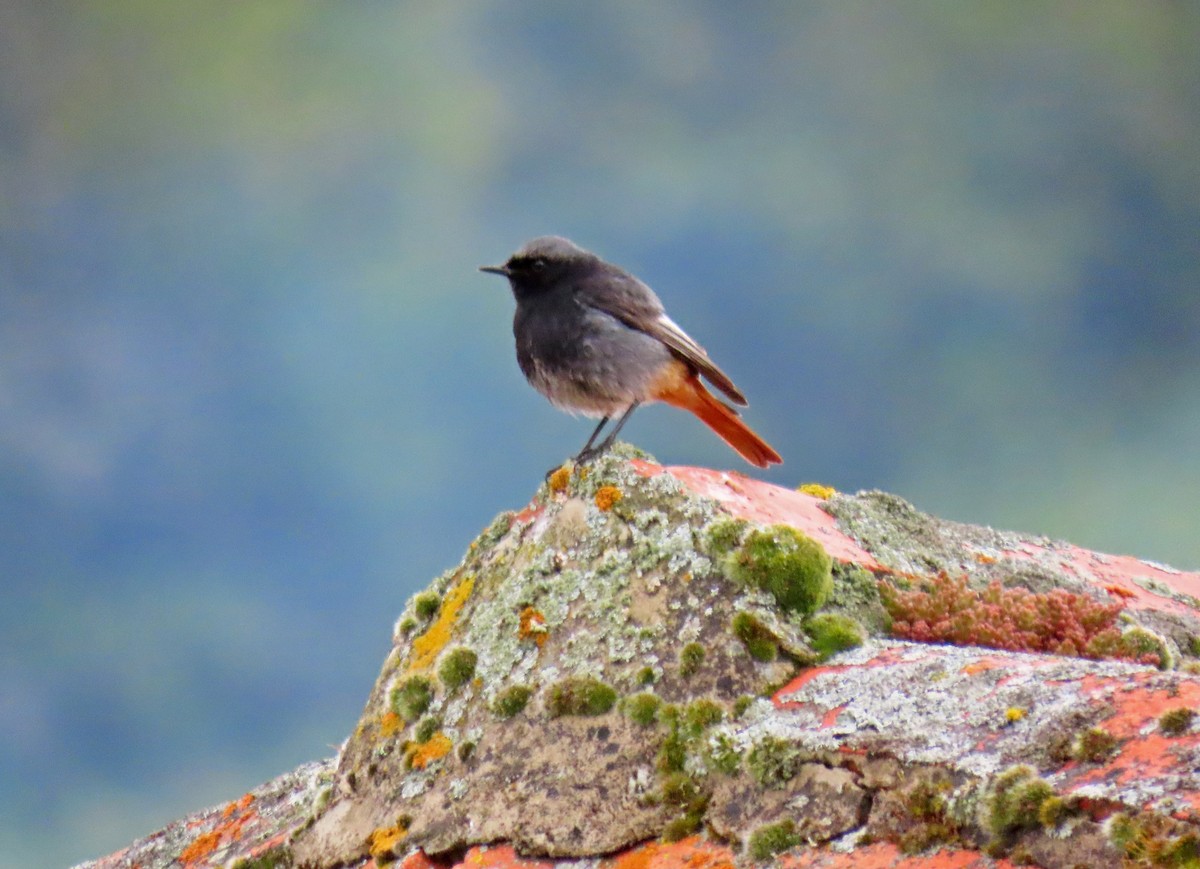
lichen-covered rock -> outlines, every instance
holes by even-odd
[[[1200,850],[1200,679],[1194,673],[1200,648],[1200,574],[929,517],[892,495],[790,491],[729,473],[657,466],[621,448],[585,469],[556,473],[525,510],[500,516],[469,548],[464,560],[412,600],[397,620],[394,643],[357,727],[332,767],[276,785],[246,805],[204,813],[100,864],[104,866],[399,866],[409,869],[458,866],[637,867],[729,866],[758,858],[784,867],[954,867],[1184,865]],[[892,632],[951,638],[958,645],[903,642]]]

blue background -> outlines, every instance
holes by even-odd
[[[302,761],[329,755],[353,727],[405,598],[451,564],[496,512],[526,503],[547,467],[580,447],[591,423],[557,413],[523,382],[512,355],[511,297],[503,281],[475,272],[539,233],[561,233],[640,274],[752,400],[746,417],[787,459],[762,478],[888,489],[946,517],[1032,531],[1195,568],[1200,564],[1200,170],[1200,5],[1183,2],[992,3],[540,3],[58,2],[11,0],[0,6],[0,782],[0,865],[57,866],[112,850],[189,810],[228,799]],[[624,434],[666,462],[751,470],[696,421],[667,408],[638,412]]]

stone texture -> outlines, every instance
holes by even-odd
[[[463,562],[431,583],[438,605],[410,603],[398,620],[393,645],[358,725],[335,762],[301,768],[224,807],[203,811],[90,866],[270,866],[398,866],[715,867],[747,862],[745,847],[763,826],[790,821],[794,846],[774,860],[791,867],[898,867],[1120,866],[1123,848],[1179,850],[1200,830],[1200,736],[1192,724],[1170,735],[1157,725],[1164,711],[1200,707],[1194,637],[1200,634],[1200,576],[1132,558],[1100,555],[1058,542],[938,520],[883,492],[817,498],[730,473],[658,466],[621,448],[556,489],[544,485],[525,509],[500,516],[469,548]],[[974,588],[995,581],[1041,593],[1057,588],[1122,604],[1121,624],[1151,631],[1170,667],[893,640],[876,589],[878,582],[913,582],[938,573],[967,576]],[[757,527],[786,524],[817,540],[836,561],[828,609],[855,619],[870,636],[864,644],[821,662],[807,639],[804,614],[782,612],[769,594],[732,580],[716,531],[729,535],[731,517]],[[597,714],[552,714],[555,687],[582,676],[612,687],[619,702]],[[778,651],[773,660],[756,660],[730,627],[739,612],[752,615]],[[449,654],[464,647],[475,654],[475,671],[453,690],[439,673]],[[411,679],[428,680],[431,700],[418,714],[392,698]],[[517,684],[530,689],[529,705],[507,719],[493,711],[497,697]],[[626,698],[652,692],[661,703],[656,721],[634,722]],[[702,647],[702,658],[681,669],[680,652],[687,643]],[[694,828],[703,833],[671,844],[658,839]],[[1031,793],[1032,808],[1004,794]],[[1113,843],[1118,820],[1127,834]]]

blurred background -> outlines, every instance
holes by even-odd
[[[524,3],[68,2],[9,0],[0,5],[0,782],[0,865],[59,866],[111,851],[187,811],[227,800],[303,761],[328,756],[351,730],[388,647],[392,622],[408,596],[450,565],[498,511],[524,505],[550,465],[579,449],[592,423],[557,413],[523,382],[514,359],[507,285],[477,271],[536,234],[561,233],[640,274],[752,399],[746,419],[786,456],[769,480],[891,490],[944,517],[1031,531],[1192,568],[1200,566],[1200,63],[1200,4],[1133,0],[1046,4],[707,2]],[[664,462],[752,470],[692,418],[662,407],[639,411],[623,434]]]

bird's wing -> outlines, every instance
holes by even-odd
[[[674,353],[692,366],[732,401],[744,407],[748,402],[729,377],[713,363],[706,351],[667,316],[661,302],[649,287],[628,273],[614,268],[604,273],[597,283],[603,281],[603,292],[598,291],[597,284],[587,282],[579,288],[579,296],[585,304],[614,316],[627,325],[658,339]]]

